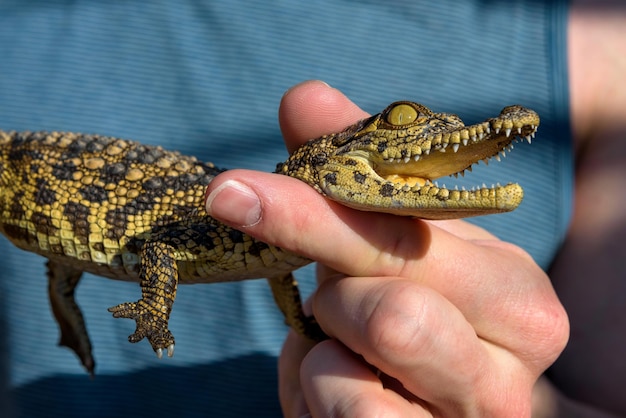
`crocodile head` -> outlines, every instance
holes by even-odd
[[[523,189],[517,184],[461,190],[440,187],[433,181],[445,176],[462,174],[480,161],[486,162],[510,150],[514,141],[524,138],[530,143],[539,124],[539,117],[534,111],[520,106],[510,106],[503,109],[499,116],[474,125],[466,126],[457,115],[442,113],[435,113],[423,105],[411,102],[395,102],[378,114],[355,124],[336,134],[327,135],[308,142],[299,149],[284,163],[278,165],[277,172],[301,179],[332,199],[357,209],[406,215],[429,219],[447,219],[511,211],[522,202]]]

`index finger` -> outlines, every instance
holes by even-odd
[[[325,198],[305,183],[287,176],[243,170],[232,170],[218,175],[208,187],[207,212],[216,218],[264,242],[310,258],[346,275],[361,277],[403,277],[412,279],[439,292],[460,309],[468,319],[484,329],[493,328],[484,318],[490,318],[484,311],[497,310],[496,300],[518,299],[515,295],[527,295],[518,302],[526,307],[535,304],[552,305],[544,302],[553,296],[545,276],[527,254],[518,248],[501,242],[484,230],[462,221],[430,222],[388,214],[355,210]],[[343,129],[365,114],[340,93],[320,82],[310,82],[289,91],[282,102],[281,119],[287,142],[294,146],[318,135]],[[513,315],[500,319],[514,322],[518,319]]]
[[[213,216],[266,242],[298,253],[326,264],[335,269],[354,276],[373,275],[400,275],[407,261],[421,257],[429,243],[430,225],[417,220],[385,214],[356,211],[324,198],[306,184],[288,177],[248,171],[232,170],[218,176],[208,187],[208,202]],[[282,100],[279,115],[282,130],[289,148],[297,147],[308,140],[332,132],[337,132],[368,115],[339,91],[319,81],[308,81],[288,91]],[[463,222],[438,222],[439,226],[464,238],[487,239],[494,238],[483,230]],[[226,192],[229,199],[216,199],[218,192]],[[232,219],[243,212],[247,213],[242,219]],[[250,212],[245,210],[247,203],[252,205]]]

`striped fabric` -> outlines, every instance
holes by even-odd
[[[533,146],[521,145],[502,163],[479,167],[464,179],[444,181],[449,186],[518,181],[526,188],[526,200],[517,212],[475,220],[501,237],[522,246],[547,268],[562,238],[569,216],[572,180],[565,45],[566,1],[458,1],[344,0],[244,2],[239,0],[217,1],[12,1],[0,1],[0,129],[81,131],[118,136],[177,149],[225,167],[244,167],[269,171],[285,156],[276,116],[280,97],[289,86],[307,79],[322,79],[342,90],[367,111],[377,112],[394,100],[417,100],[438,111],[453,111],[470,123],[498,113],[503,106],[518,103],[537,109],[543,120]],[[178,340],[175,358],[157,361],[148,344],[129,345],[125,337],[134,330],[133,322],[112,319],[105,308],[139,298],[139,286],[85,275],[77,293],[96,350],[97,378],[90,382],[69,349],[57,348],[58,331],[48,307],[43,258],[18,251],[2,238],[0,268],[0,363],[2,416],[39,417],[186,416],[279,416],[274,365],[286,330],[264,281],[180,288],[170,326]],[[298,275],[308,292],[315,284],[310,268]]]

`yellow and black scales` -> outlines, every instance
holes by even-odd
[[[299,292],[291,272],[312,260],[262,242],[212,219],[204,210],[205,188],[221,170],[210,164],[157,147],[104,136],[51,132],[0,132],[0,231],[18,247],[47,257],[51,308],[61,328],[61,344],[71,348],[91,374],[95,366],[83,317],[73,298],[75,287],[84,271],[111,278],[140,282],[143,296],[137,302],[123,303],[109,309],[114,317],[133,318],[138,326],[128,341],[135,342],[147,338],[158,356],[174,354],[174,338],[167,327],[178,284],[201,283],[267,278],[287,323],[297,331],[316,340],[324,337],[313,319],[302,314]],[[450,219],[515,210],[523,198],[522,188],[518,184],[459,191],[436,186],[432,179],[462,173],[474,164],[505,152],[516,139],[533,137],[540,121],[536,113],[520,106],[506,107],[499,116],[468,127],[455,115],[434,112],[415,102],[396,102],[377,115],[361,121],[338,133],[309,141],[276,168],[278,173],[298,178],[333,200],[354,208],[431,219]]]

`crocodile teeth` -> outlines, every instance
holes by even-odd
[[[518,135],[521,135],[522,131],[522,128],[520,127],[518,127],[517,130]]]
[[[456,153],[458,150],[460,146],[460,144],[459,143],[456,143],[452,144],[453,151]]]
[[[528,143],[530,144],[532,143],[532,139],[531,135],[527,135],[525,138]]]
[[[464,177],[465,177],[465,171],[472,171],[472,167],[470,166],[464,170],[457,173],[452,174],[456,180],[457,179],[459,178],[459,176]]]
[[[470,139],[466,138],[462,140],[462,142],[464,146],[468,145],[469,141],[469,140]]]
[[[420,156],[416,154],[416,155],[413,156],[413,160],[417,162],[418,160],[419,162]]]
[[[403,163],[408,163],[411,159],[411,158],[407,156],[408,157],[405,157],[403,161],[405,162]]]
[[[512,130],[510,129],[512,128],[507,128],[505,131],[505,136],[508,137],[510,136]]]

